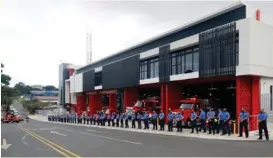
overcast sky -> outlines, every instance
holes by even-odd
[[[39,84],[44,85],[53,85],[58,86],[58,66],[62,61],[80,65],[86,65],[86,33],[88,24],[92,33],[93,61],[98,60],[104,57],[157,35],[201,17],[216,11],[235,2],[233,1],[190,2],[180,1],[171,2],[157,1],[146,2],[142,1],[129,2],[123,1],[118,2],[108,1],[74,0],[2,0],[0,7],[0,42],[1,62],[5,64],[4,72],[12,77],[12,85],[20,81],[31,85]],[[268,14],[273,14],[273,5],[269,2],[246,2],[256,8],[260,8]]]

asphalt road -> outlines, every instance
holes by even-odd
[[[94,127],[85,127],[66,125],[53,124],[32,120],[28,123],[22,123],[18,128],[18,124],[2,124],[2,139],[5,138],[8,144],[13,144],[6,150],[2,150],[2,156],[7,157],[14,157],[18,156],[23,157],[53,157],[70,156],[93,157],[141,157],[145,156],[150,157],[158,157],[162,156],[167,157],[179,156],[180,157],[186,156],[205,157],[234,157],[232,156],[241,157],[268,157],[273,156],[272,141],[233,141],[213,140],[161,135],[154,135],[146,133],[139,133],[106,129],[102,129]]]

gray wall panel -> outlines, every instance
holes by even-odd
[[[126,87],[130,87],[135,86],[139,84],[139,55],[137,55],[115,63],[104,66],[102,70],[102,81],[103,89],[120,88]]]

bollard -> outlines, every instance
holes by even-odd
[[[233,134],[236,135],[236,121],[233,120],[232,122],[233,124]]]

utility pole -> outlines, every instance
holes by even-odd
[[[92,61],[92,36],[91,31],[87,23],[86,38],[86,56],[87,54],[86,59],[86,63],[87,65],[91,63]]]

